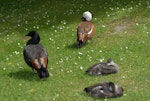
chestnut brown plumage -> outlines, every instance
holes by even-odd
[[[88,39],[92,39],[93,35],[94,37],[95,28],[93,22],[91,22],[92,16],[92,15],[88,12],[89,13],[85,12],[86,15],[84,16],[82,17],[82,21],[80,23],[77,28],[77,47],[80,48],[81,48],[83,44],[85,44]],[[90,20],[87,20],[87,18],[90,18]],[[84,15],[84,13],[82,14]],[[88,15],[90,14],[90,16]]]
[[[48,54],[46,50],[43,46],[39,44],[40,40],[40,38],[39,34],[35,31],[33,31],[29,32],[26,36],[30,36],[31,38],[27,43],[23,51],[24,59],[27,64],[31,67],[32,67],[33,71],[34,69],[36,70],[38,75],[40,78],[44,78],[49,77],[49,73],[47,68],[48,62]]]

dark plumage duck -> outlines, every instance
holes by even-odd
[[[89,95],[93,97],[100,98],[112,98],[121,97],[123,94],[123,90],[124,92],[123,88],[117,85],[112,82],[102,82],[104,83],[99,83],[88,87],[84,88],[84,91]]]
[[[115,73],[119,71],[119,68],[117,64],[116,63],[115,64],[113,60],[109,59],[108,59],[106,63],[99,63],[92,66],[87,69],[86,73],[90,75],[103,75]]]
[[[36,70],[38,75],[40,78],[44,78],[49,77],[49,73],[47,69],[48,61],[48,55],[46,50],[43,46],[39,44],[40,40],[40,38],[39,34],[35,31],[33,31],[29,32],[26,36],[30,36],[31,38],[26,44],[26,45],[23,52],[25,62],[31,67],[32,67],[33,71],[34,69]]]

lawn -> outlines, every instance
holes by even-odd
[[[1,0],[0,3],[0,44],[0,95],[0,100],[3,101],[105,101],[149,101],[150,93],[150,62],[148,62],[150,59],[150,4],[149,0]],[[24,61],[22,51],[28,39],[25,35],[32,30],[36,30],[41,35],[41,44],[47,49],[49,56],[49,60],[48,69],[51,75],[48,79],[42,80],[38,78],[37,74],[33,73],[31,69]],[[105,99],[95,99],[90,97],[83,92],[84,87],[104,81],[112,81],[124,88],[124,94],[121,98]],[[96,29],[95,35],[92,40],[89,40],[81,49],[77,49],[75,45],[76,41],[76,29],[81,19],[82,13],[88,10],[94,14],[93,19]],[[120,70],[118,73],[105,76],[90,76],[85,74],[86,69],[90,66],[101,61],[105,61],[109,58],[111,58],[120,66]]]

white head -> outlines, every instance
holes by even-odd
[[[92,19],[92,14],[88,11],[87,11],[83,13],[82,17],[86,19],[87,21],[91,21]]]

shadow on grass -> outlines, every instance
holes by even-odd
[[[71,49],[78,49],[76,45],[76,43],[72,43],[74,44],[70,44],[66,46],[66,48]]]
[[[33,73],[32,71],[22,70],[20,71],[12,72],[7,75],[10,77],[16,79],[24,80],[33,81],[39,81],[39,79],[37,75],[37,73]]]
[[[83,93],[82,91],[81,95],[88,98],[89,99],[94,100],[98,101],[96,100],[100,100],[104,101],[104,98],[99,98],[93,97],[87,94],[84,90],[83,88]]]
[[[88,46],[88,44],[89,42],[84,43],[86,44],[82,44],[84,45],[80,48],[78,48],[76,43],[70,44],[66,46],[66,48],[74,50],[80,49],[84,47]]]

